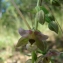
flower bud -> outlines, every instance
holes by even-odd
[[[56,24],[53,20],[52,22],[50,22],[48,26],[50,30],[54,31],[54,32],[58,33],[58,27],[57,22]]]
[[[43,10],[39,10],[41,11],[37,12],[36,17],[36,21],[39,21],[39,23],[44,24],[45,22],[44,18],[44,14]]]

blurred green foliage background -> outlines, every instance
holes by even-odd
[[[20,36],[18,33],[18,29],[21,27],[25,29],[28,29],[26,25],[22,19],[19,15],[15,8],[10,1],[11,0],[0,0],[0,50],[2,47],[6,47],[7,45],[11,46],[15,45],[13,44],[16,43],[18,40]],[[17,5],[19,9],[23,14],[30,25],[32,28],[32,21],[34,20],[35,14],[35,10],[34,12],[32,11],[35,7],[37,2],[37,0],[14,0],[14,1]],[[52,6],[51,6],[54,12],[56,18],[58,22],[61,26],[62,30],[63,28],[63,24],[62,26],[63,22],[63,1],[62,0],[58,0],[61,6],[57,8],[58,7]],[[43,32],[49,30],[47,26],[47,24],[46,22],[44,26],[43,24],[43,26],[39,24],[39,29]],[[50,7],[49,1],[51,0],[43,0],[43,4],[47,6],[46,7],[47,9],[49,5]]]
[[[3,50],[8,47],[9,48],[8,46],[12,47],[10,48],[14,47],[14,46],[18,41],[18,39],[22,36],[19,35],[18,30],[20,27],[26,29],[28,29],[25,23],[20,16],[15,8],[10,1],[11,0],[0,0],[0,53],[1,51],[0,58],[1,56],[4,57],[6,53],[8,55],[9,54],[10,56],[10,53],[7,53],[3,52],[2,54],[1,50]],[[36,11],[34,11],[32,10],[36,7],[37,3],[37,0],[14,0],[14,1],[18,7],[19,9],[23,14],[25,18],[31,27],[33,26],[33,22],[35,18]],[[48,9],[48,7],[50,7],[54,10],[52,10],[54,13],[55,17],[62,29],[63,31],[63,0],[58,0],[58,1],[60,5],[59,7],[55,6],[57,7],[53,6],[55,5],[51,6],[50,2],[54,0],[43,0],[42,4]],[[53,35],[49,38],[52,38],[51,40],[54,41],[53,38],[51,37],[56,35],[52,34],[50,33],[52,33],[51,30],[48,29],[48,26],[46,22],[44,25],[39,24],[39,25],[38,29],[42,32],[49,35]],[[9,52],[10,49],[6,50]],[[63,42],[60,44],[60,45],[63,44]],[[59,42],[57,43],[59,44]]]

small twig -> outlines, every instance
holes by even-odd
[[[20,16],[26,24],[29,29],[31,29],[30,25],[28,23],[22,13],[17,6],[13,0],[10,0],[12,4],[13,4],[17,11]]]

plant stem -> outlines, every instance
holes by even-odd
[[[39,6],[39,0],[37,0],[37,6]]]
[[[38,8],[39,6],[39,10],[41,5],[42,5],[42,0],[37,0],[37,11],[36,9],[37,13],[39,11]],[[38,28],[38,23],[39,23],[36,19],[35,17],[35,30],[39,29]]]
[[[35,17],[35,30],[37,30],[38,26],[38,22]],[[36,4],[37,8],[39,5],[39,2],[41,1],[37,0],[37,6]],[[38,12],[38,8],[37,9],[36,11]]]
[[[31,29],[30,25],[28,23],[22,13],[19,9],[17,5],[15,4],[14,0],[10,0],[12,4],[13,4],[16,9],[18,13],[25,23],[29,29]]]
[[[36,21],[36,31],[38,28],[38,21]]]

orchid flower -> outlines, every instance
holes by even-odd
[[[19,29],[19,33],[21,36],[21,38],[19,39],[17,44],[16,47],[19,47],[27,44],[29,42],[32,46],[34,42],[35,43],[37,47],[41,50],[44,50],[44,42],[42,41],[45,41],[48,37],[48,36],[41,33],[40,31],[36,30],[32,31],[34,30],[25,30],[21,28]]]

